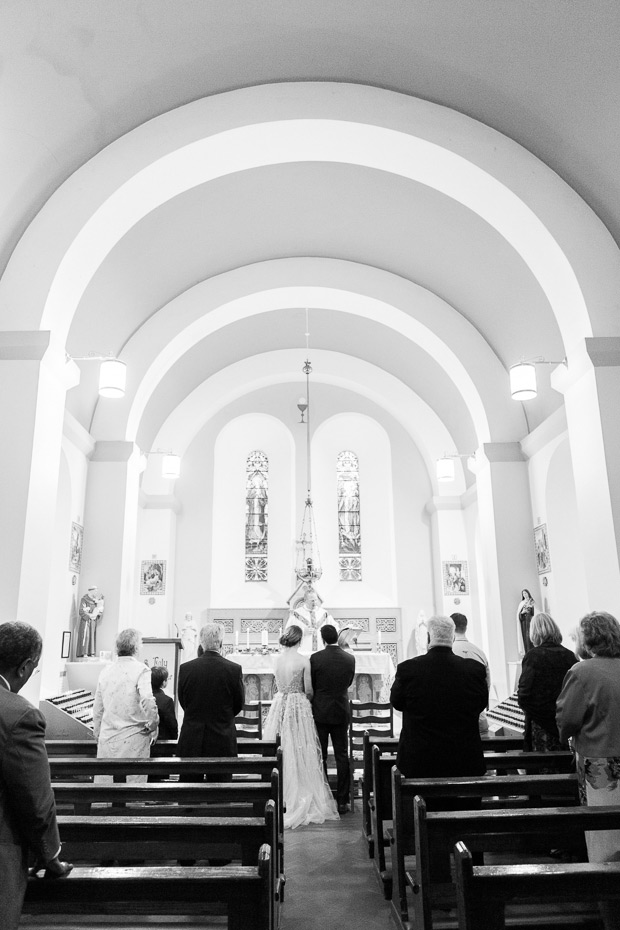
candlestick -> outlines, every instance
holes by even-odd
[[[236,631],[235,634],[235,645],[237,649],[239,645],[239,631]]]
[[[377,646],[380,647],[382,639],[381,638],[381,630],[377,631]]]
[[[262,630],[261,635],[261,642],[263,646],[267,646],[268,644],[268,634],[267,630]]]
[[[249,628],[246,632],[246,648],[250,649],[249,648],[250,644],[250,635]]]

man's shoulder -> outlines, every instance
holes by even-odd
[[[2,687],[0,690],[0,719],[5,728],[11,729],[20,722],[27,722],[36,726],[45,725],[45,719],[41,712],[25,698]]]

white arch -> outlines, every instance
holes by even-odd
[[[9,318],[12,311],[11,285],[26,286],[32,273],[32,249],[41,257],[43,243],[65,238],[61,252],[42,273],[51,279],[33,283],[33,300],[19,300],[21,307],[32,306],[39,328],[49,329],[64,346],[68,327],[88,283],[112,247],[139,220],[168,199],[215,178],[256,167],[294,162],[322,161],[352,164],[390,172],[426,185],[460,202],[491,224],[521,256],[547,296],[567,347],[593,332],[579,281],[559,242],[564,218],[570,227],[567,243],[594,238],[601,246],[605,271],[597,293],[600,304],[618,271],[618,262],[604,264],[610,254],[609,237],[594,214],[548,169],[513,142],[468,118],[431,104],[373,88],[317,84],[249,88],[183,107],[129,133],[69,179],[35,221],[36,228],[14,255],[2,302]],[[89,181],[106,189],[96,191],[85,217],[84,186]],[[540,216],[547,210],[556,213],[554,236]],[[238,104],[246,123],[232,128]],[[72,228],[66,218],[67,210],[80,216]],[[197,139],[196,134],[207,126],[213,134]],[[311,114],[305,118],[290,118],[290,112]],[[587,284],[597,287],[594,273]],[[222,115],[227,105],[233,114]]]
[[[392,416],[411,437],[418,448],[427,468],[434,495],[460,495],[466,490],[461,463],[457,461],[455,482],[438,484],[434,462],[445,452],[455,449],[454,441],[438,416],[422,399],[391,374],[363,360],[326,350],[317,350],[312,353],[313,365],[313,381],[346,388],[373,402]],[[238,361],[208,378],[186,397],[165,421],[156,437],[156,447],[173,448],[182,456],[194,438],[207,422],[236,399],[268,385],[296,382],[303,386],[304,378],[299,363],[299,353],[292,350],[278,350]]]

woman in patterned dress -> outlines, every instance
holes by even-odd
[[[594,612],[582,617],[577,628],[578,653],[589,657],[572,667],[567,673],[557,704],[557,723],[561,740],[571,739],[576,756],[581,802],[588,806],[611,806],[620,804],[620,623],[607,612]],[[594,862],[620,861],[620,830],[585,832],[589,861]],[[601,910],[607,930],[620,927],[620,911],[616,905],[606,906],[601,902]]]

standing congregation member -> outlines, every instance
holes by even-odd
[[[455,632],[454,622],[449,617],[433,616],[428,621],[428,653],[399,663],[391,692],[391,704],[404,714],[397,755],[397,766],[405,777],[443,777],[485,774],[485,765],[478,724],[479,714],[487,707],[488,695],[485,669],[481,662],[462,658],[454,654],[452,649]]]
[[[556,719],[561,741],[571,739],[575,751],[581,803],[588,806],[620,806],[620,624],[609,612],[590,612],[580,620],[577,630],[578,653],[587,657],[570,668],[566,675],[557,703]],[[585,833],[589,862],[620,861],[620,830],[590,831]],[[620,912],[616,903],[599,904],[607,930],[620,927]]]
[[[339,814],[347,813],[350,793],[350,772],[348,752],[348,731],[350,716],[348,689],[352,682],[355,674],[355,657],[337,645],[338,633],[333,624],[327,624],[321,627],[321,636],[326,647],[310,656],[311,677],[314,694],[312,707],[314,719],[321,746],[325,776],[327,777],[327,763],[328,741],[331,736],[337,771],[337,783],[336,796]]]
[[[569,748],[561,741],[556,723],[556,703],[567,672],[578,661],[574,653],[561,645],[563,635],[554,620],[547,613],[536,613],[530,627],[531,649],[524,655],[518,685],[517,700],[525,715],[524,750],[529,751],[558,751]]]
[[[23,622],[7,622],[0,625],[0,927],[4,930],[16,930],[20,920],[28,873],[27,866],[29,853],[35,856],[34,872],[45,868],[45,878],[61,878],[71,871],[72,865],[59,860],[60,844],[54,797],[50,782],[50,770],[45,744],[45,720],[40,711],[18,694],[37,668],[42,649],[42,640],[36,629]]]
[[[178,745],[179,756],[192,757],[229,757],[237,755],[237,738],[234,718],[242,709],[245,697],[241,666],[220,655],[224,632],[222,626],[209,622],[200,631],[200,643],[198,647],[198,657],[180,666],[178,689],[178,695],[184,714]]]
[[[455,636],[452,648],[454,654],[467,659],[472,659],[481,663],[485,668],[487,688],[490,692],[491,681],[489,663],[485,653],[481,648],[469,641],[466,635],[468,620],[464,614],[458,613],[454,613],[449,616],[453,621],[455,625]],[[479,722],[479,729],[481,733],[488,731],[489,727],[488,720],[485,712],[480,713]]]
[[[176,740],[178,736],[178,725],[176,717],[173,698],[165,694],[164,690],[169,676],[168,670],[162,666],[153,666],[151,670],[151,685],[159,716],[158,740]]]
[[[97,758],[149,758],[151,743],[156,740],[159,720],[156,702],[152,691],[150,670],[139,658],[142,642],[142,634],[137,629],[129,628],[119,632],[116,641],[117,659],[101,672],[97,685],[93,709],[93,730],[98,743]],[[147,775],[131,775],[126,777],[128,783],[141,783],[146,781]],[[104,784],[113,781],[113,776],[99,775],[96,780]]]
[[[283,650],[276,661],[275,676],[277,690],[264,727],[264,740],[272,740],[280,736],[283,754],[284,827],[291,828],[311,823],[322,823],[326,820],[340,819],[324,772],[321,746],[317,733],[310,702],[313,697],[310,662],[308,657],[299,652],[303,634],[301,628],[293,625],[287,628],[280,639]]]

